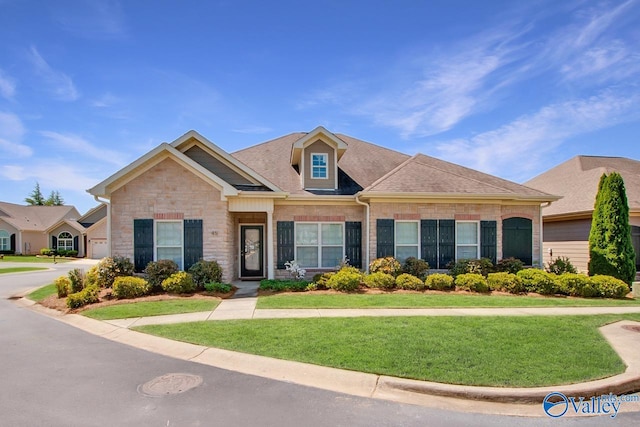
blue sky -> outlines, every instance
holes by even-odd
[[[0,0],[0,200],[20,204],[38,181],[45,196],[54,189],[83,213],[96,204],[85,191],[157,145],[193,128],[229,152],[293,132],[309,131],[318,126],[411,154],[421,152],[521,183],[549,168],[579,154],[640,157],[640,0],[616,1],[476,1],[472,0],[394,1],[226,1]]]

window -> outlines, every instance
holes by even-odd
[[[395,229],[395,256],[398,261],[402,263],[408,258],[411,257],[419,258],[419,223],[415,221],[406,222],[402,221],[397,221]]]
[[[456,221],[456,259],[475,259],[479,258],[478,252],[479,246],[479,223],[475,221],[470,222],[464,221]]]
[[[0,251],[8,251],[11,249],[10,246],[10,234],[5,230],[0,230]]]
[[[312,172],[311,177],[314,179],[328,179],[328,154],[317,154],[311,153],[312,163]]]
[[[57,245],[57,249],[60,250],[73,250],[73,236],[68,232],[61,232],[58,236]]]
[[[173,260],[182,270],[183,262],[183,221],[156,221],[156,260],[160,260],[164,259]]]
[[[344,224],[340,223],[295,223],[296,259],[300,266],[307,268],[333,268],[337,266],[343,258],[344,254]]]

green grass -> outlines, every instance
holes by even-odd
[[[219,300],[207,299],[170,299],[172,300],[154,301],[145,301],[126,303],[91,309],[81,312],[82,315],[99,320],[105,320],[127,318],[153,316],[173,314],[188,313],[213,310],[219,304]]]
[[[0,266],[4,262],[14,262],[37,263],[53,263],[53,257],[47,258],[49,257],[38,257],[30,255],[4,255],[4,259],[0,261]],[[71,259],[62,258],[60,257],[56,257],[56,263],[63,263],[71,261]]]
[[[278,319],[215,321],[181,324],[145,326],[134,328],[139,331],[169,338],[212,347],[363,372],[455,384],[519,387],[547,386],[573,383],[607,377],[624,372],[625,366],[597,329],[606,323],[622,319],[640,320],[640,315],[623,315],[534,317],[413,317]]]
[[[27,298],[37,302],[41,301],[50,296],[57,294],[57,289],[55,284],[50,284],[39,288],[27,295]]]
[[[257,309],[294,309],[317,308],[436,308],[459,307],[567,307],[590,306],[619,306],[640,305],[640,299],[615,300],[611,299],[595,299],[499,295],[466,294],[404,293],[370,294],[294,294],[262,296],[258,298]]]
[[[4,274],[20,272],[37,271],[41,270],[45,270],[48,268],[38,267],[11,267],[7,268],[0,268],[0,274]]]

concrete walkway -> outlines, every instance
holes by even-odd
[[[627,366],[624,373],[609,378],[578,384],[549,387],[521,388],[479,387],[454,385],[412,380],[343,370],[246,354],[174,341],[129,330],[133,326],[212,320],[312,317],[410,316],[524,316],[640,313],[640,307],[469,308],[441,309],[320,309],[298,310],[256,310],[257,297],[223,300],[214,311],[142,318],[99,321],[75,314],[65,315],[43,307],[25,299],[18,300],[17,304],[47,315],[91,333],[119,342],[172,357],[192,361],[248,374],[356,395],[463,411],[535,416],[546,416],[541,408],[541,402],[548,393],[557,392],[570,396],[592,397],[612,393],[618,395],[640,390],[640,322],[621,321],[601,328],[602,333]],[[640,411],[640,402],[631,403],[625,402],[620,411]]]

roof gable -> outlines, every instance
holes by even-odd
[[[339,160],[345,152],[347,148],[347,145],[344,141],[334,134],[330,132],[322,126],[315,127],[315,129],[301,137],[293,143],[291,150],[291,165],[300,165],[301,161],[302,153],[306,147],[314,143],[319,140],[323,142],[336,150],[337,159]]]
[[[75,220],[81,216],[74,206],[67,205],[57,206],[46,206],[20,205],[4,202],[0,202],[0,208],[5,214],[2,219],[16,228],[20,230],[43,231],[52,225],[64,219]]]

